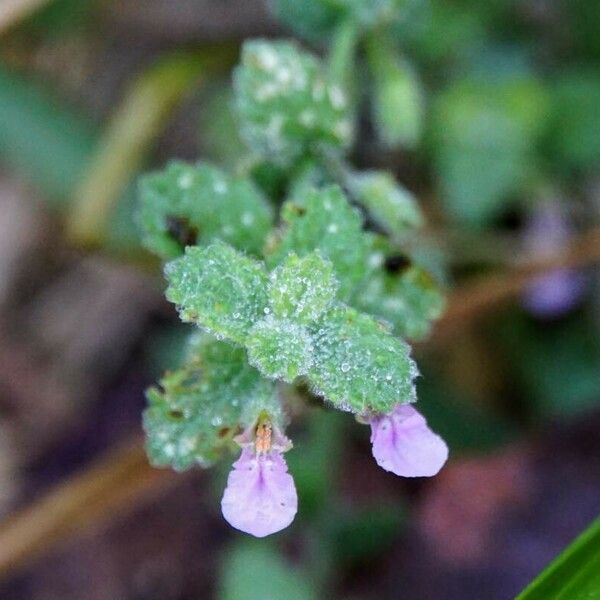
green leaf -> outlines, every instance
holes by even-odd
[[[410,357],[408,344],[389,334],[382,325],[369,316],[362,314],[351,308],[339,305],[323,315],[312,327],[314,345],[314,363],[309,372],[309,381],[315,391],[340,409],[362,414],[372,412],[388,412],[398,404],[412,402],[416,397],[413,380],[417,374],[416,366]]]
[[[150,388],[147,392],[148,406],[144,413],[144,427],[147,437],[147,450],[152,464],[159,466],[171,466],[180,472],[195,465],[210,466],[230,444],[240,425],[250,425],[263,408],[269,409],[274,403],[274,384],[261,377],[257,371],[248,365],[243,350],[218,341],[204,339],[200,346],[194,349],[190,360],[181,368],[164,376],[159,387]]]
[[[323,259],[317,251],[300,258],[294,253],[289,254],[281,265],[274,269],[270,276],[269,297],[274,316],[278,318],[289,319],[304,323],[311,323],[326,310],[336,296],[338,284],[333,272],[333,266],[330,262]]]
[[[431,322],[440,316],[445,306],[444,298],[438,286],[428,272],[416,265],[410,265],[396,273],[387,273],[381,270],[374,271],[364,288],[357,297],[355,304],[362,310],[370,313],[390,323],[393,327],[394,332],[400,336],[415,340],[425,339],[431,328]]]
[[[412,379],[418,374],[405,343],[389,334],[380,322],[340,303],[329,306],[335,285],[329,266],[316,252],[299,259],[293,255],[277,270],[270,282],[262,264],[243,255],[224,243],[218,242],[204,248],[188,247],[184,256],[169,263],[165,271],[170,284],[166,298],[177,304],[183,321],[192,321],[216,335],[246,346],[250,362],[268,377],[292,382],[298,375],[306,375],[314,389],[339,408],[359,413],[388,411],[397,404],[413,401],[416,396]],[[321,277],[322,273],[329,273],[330,281],[317,285],[316,277]],[[298,302],[297,310],[290,310],[286,303],[294,297]],[[281,292],[282,281],[291,287],[289,297]],[[275,299],[276,316],[269,302],[269,295]],[[314,298],[314,306],[305,308],[302,304]],[[309,276],[307,266],[315,266],[315,273]],[[286,269],[290,269],[290,278],[284,277]]]
[[[562,169],[566,167],[580,171],[592,170],[597,167],[600,150],[600,119],[598,107],[600,103],[600,79],[597,70],[587,70],[573,69],[562,74],[554,83],[552,89],[552,99],[554,106],[551,146],[554,152],[557,168]]]
[[[268,542],[252,540],[243,540],[234,545],[228,552],[223,566],[220,592],[218,596],[220,600],[265,600],[269,599],[304,600],[316,600],[318,595],[312,586],[310,577],[299,569],[292,568],[282,557],[281,552]]]
[[[332,4],[319,0],[304,0],[300,3],[296,0],[274,0],[270,3],[277,19],[301,37],[310,41],[316,42],[330,34],[340,16],[340,10]]]
[[[295,202],[298,197],[297,203],[302,204],[303,200],[310,191],[314,189],[318,189],[334,183],[321,161],[316,158],[309,158],[297,166],[292,173],[287,191],[288,199]]]
[[[313,343],[309,331],[303,326],[291,321],[274,318],[270,316],[256,324],[251,330],[246,341],[249,361],[267,377],[286,381],[291,383],[297,376],[306,374],[313,362]]]
[[[378,136],[384,143],[393,148],[398,147],[415,148],[420,141],[424,117],[424,99],[420,82],[413,67],[407,59],[401,57],[393,46],[378,32],[369,38],[367,45],[367,54],[373,76],[373,113],[374,123]]]
[[[464,81],[457,83],[439,97],[432,121],[434,159],[441,186],[442,198],[451,217],[474,226],[482,226],[500,214],[515,195],[519,194],[530,179],[536,176],[535,145],[547,116],[547,100],[543,90],[533,79],[517,79],[491,83]]]
[[[273,0],[272,4],[274,13],[279,20],[300,36],[312,42],[318,42],[331,37],[335,25],[343,21],[351,21],[362,29],[382,28],[394,23],[403,21],[406,17],[406,12],[414,2],[408,2],[404,0],[304,0],[300,2],[293,0]]]
[[[339,298],[344,300],[349,298],[356,287],[363,279],[366,273],[366,258],[368,253],[369,239],[362,229],[362,219],[357,210],[350,206],[341,189],[335,185],[319,190],[311,189],[303,196],[296,196],[293,202],[287,202],[282,209],[282,218],[285,225],[278,240],[271,249],[267,259],[270,265],[281,263],[292,252],[302,257],[316,250],[333,264],[335,274],[339,282]]]
[[[313,56],[300,50],[295,44],[287,42],[252,41],[244,43],[241,65],[236,69],[234,82],[237,98],[237,108],[240,116],[242,136],[251,150],[281,165],[290,165],[306,154],[323,148],[340,150],[348,146],[352,137],[352,124],[348,116],[348,102],[341,88],[327,80],[320,62]]]
[[[422,226],[424,220],[415,198],[411,192],[399,184],[389,173],[381,171],[372,171],[355,174],[351,179],[352,187],[355,192],[357,199],[367,210],[371,218],[385,231],[392,236],[401,237],[410,231]]]
[[[517,596],[517,600],[587,600],[598,598],[600,587],[600,518],[598,518],[564,551],[522,592]]]
[[[205,164],[191,165],[176,161],[170,163],[164,170],[146,175],[141,179],[140,188],[141,203],[140,210],[140,222],[144,231],[144,245],[163,258],[172,258],[181,254],[184,246],[210,242],[219,238],[238,248],[255,254],[259,253],[272,223],[272,213],[267,201],[250,180],[230,177],[215,167]]]
[[[166,292],[167,299],[177,305],[181,319],[187,322],[193,322],[218,336],[227,338],[242,345],[251,326],[263,317],[267,308],[267,290],[268,276],[262,264],[238,252],[230,246],[222,242],[216,242],[206,247],[187,247],[183,256],[167,264],[165,268],[165,273],[169,286]]]
[[[0,68],[0,158],[32,182],[52,200],[65,201],[73,191],[89,164],[97,139],[97,133],[89,122],[59,104],[42,86]]]

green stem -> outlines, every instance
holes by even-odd
[[[328,63],[328,71],[331,79],[346,89],[351,97],[354,95],[354,89],[355,58],[356,50],[359,39],[359,31],[357,25],[353,20],[347,19],[339,24],[336,29],[331,42]]]
[[[386,72],[390,65],[390,57],[394,56],[393,48],[387,35],[378,29],[369,33],[364,39],[364,49],[368,64],[375,77],[380,77]]]

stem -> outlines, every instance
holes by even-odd
[[[365,37],[364,46],[367,61],[374,76],[377,78],[381,77],[388,69],[390,65],[390,57],[394,56],[393,48],[387,36],[381,30],[375,30]]]
[[[2,0],[0,8],[0,34],[1,34],[43,6],[49,2],[49,0]]]
[[[353,83],[355,57],[359,34],[358,28],[353,20],[347,19],[339,24],[334,32],[330,48],[328,63],[328,70],[331,79],[339,84],[348,91],[350,96],[354,96],[353,91],[354,86]]]
[[[528,285],[544,274],[560,268],[580,268],[593,265],[600,262],[600,226],[572,239],[568,249],[559,255],[543,259],[528,257],[516,262],[512,269],[488,275],[462,286],[451,295],[446,312],[435,328],[433,339],[427,342],[427,346],[433,343],[442,344],[452,339],[453,335],[467,324],[476,320],[491,310],[523,293]]]
[[[202,78],[211,69],[228,67],[233,61],[237,52],[231,45],[186,53],[177,53],[164,58],[140,76],[133,84],[110,121],[86,175],[74,195],[75,203],[66,225],[67,236],[74,244],[88,247],[101,245],[113,208],[141,165],[169,117],[188,92],[202,82]]]
[[[0,528],[0,575],[5,575],[70,536],[85,528],[99,523],[139,504],[140,499],[151,492],[177,480],[175,472],[155,470],[149,465],[142,444],[136,439],[118,451],[110,453],[85,471],[60,484],[28,508],[4,520]]]

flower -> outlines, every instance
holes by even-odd
[[[263,422],[248,430],[236,439],[242,447],[241,455],[233,465],[221,503],[222,513],[227,522],[235,528],[258,537],[263,537],[279,531],[291,524],[297,511],[298,500],[295,486],[282,453],[291,447],[291,442],[276,429],[272,437],[270,423]]]
[[[572,269],[561,268],[535,279],[527,288],[523,296],[523,303],[530,312],[539,317],[546,318],[558,317],[572,310],[579,302],[584,292],[585,282],[582,273]],[[546,201],[536,206],[526,222],[524,233],[524,244],[530,253],[540,258],[550,258],[562,252],[567,247],[572,228],[570,221],[560,205],[554,201]]]
[[[373,455],[379,466],[398,475],[407,477],[430,476],[436,475],[445,463],[448,457],[448,447],[441,437],[434,433],[427,425],[425,418],[413,407],[405,404],[396,406],[390,414],[376,416],[370,419],[372,451]]]

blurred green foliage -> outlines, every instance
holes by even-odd
[[[268,598],[292,600],[315,600],[319,597],[307,574],[299,569],[291,567],[274,545],[263,541],[251,540],[242,540],[231,546],[223,563],[221,585],[219,600],[264,600]]]
[[[98,132],[91,122],[50,94],[40,84],[0,67],[0,155],[4,163],[33,182],[49,201],[56,203],[64,202],[73,191],[88,165],[98,137]]]

